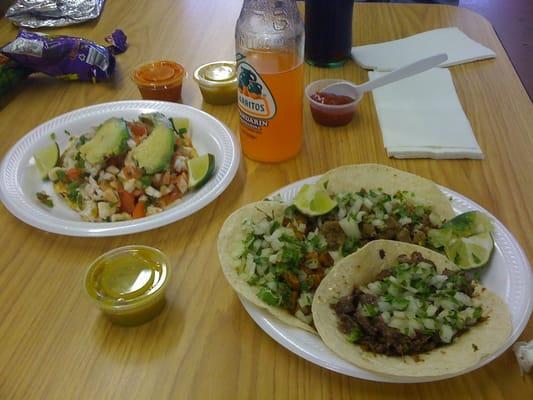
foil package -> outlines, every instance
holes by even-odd
[[[105,39],[110,45],[105,47],[86,39],[68,36],[59,36],[21,30],[15,39],[0,49],[1,53],[22,67],[35,72],[40,72],[60,79],[90,81],[94,82],[108,78],[113,74],[116,62],[114,55],[124,52],[127,47],[127,38],[123,31],[117,29]]]
[[[97,18],[100,14],[103,8],[105,0],[17,0],[13,5],[8,8],[5,17],[12,21],[16,25],[29,28],[46,27],[57,27],[80,23]]]

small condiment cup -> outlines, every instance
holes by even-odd
[[[237,99],[237,92],[238,82],[236,74],[236,63],[232,61],[217,61],[200,66],[195,71],[193,77],[198,84],[205,102],[211,104],[218,105],[222,105],[234,103]]]
[[[305,94],[308,100],[313,118],[319,124],[326,126],[342,126],[351,122],[355,112],[356,106],[362,98],[362,96],[349,103],[341,105],[330,105],[321,103],[311,98],[311,96],[328,86],[334,83],[344,81],[339,79],[325,79],[323,80],[318,80],[311,83],[305,88]]]
[[[186,74],[184,67],[176,62],[165,60],[154,61],[143,64],[136,68],[132,74],[131,78],[137,86],[143,99],[159,100],[177,102],[181,102],[182,84]]]
[[[167,256],[156,248],[138,245],[131,245],[114,249],[101,255],[89,265],[85,278],[85,288],[90,298],[97,303],[101,310],[112,322],[122,325],[137,325],[147,322],[160,313],[165,304],[165,292],[170,278],[170,265]]]

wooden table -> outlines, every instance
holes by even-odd
[[[456,25],[474,39],[495,50],[498,58],[451,68],[459,97],[487,159],[479,161],[394,160],[386,157],[371,95],[362,100],[356,120],[348,127],[329,130],[316,125],[305,108],[305,143],[298,158],[274,166],[244,160],[233,183],[217,200],[187,219],[150,232],[114,238],[90,239],[64,237],[39,231],[20,222],[0,206],[0,240],[3,250],[0,266],[0,398],[6,399],[237,398],[345,399],[426,398],[533,398],[532,377],[521,378],[513,353],[509,350],[485,368],[450,380],[416,385],[380,384],[347,377],[316,366],[285,350],[257,327],[245,311],[220,270],[215,245],[220,226],[231,211],[244,204],[259,199],[290,182],[319,173],[342,164],[370,162],[383,163],[427,177],[466,196],[488,209],[512,231],[529,256],[533,258],[532,229],[533,179],[533,108],[491,26],[481,17],[466,10],[442,6],[370,4],[356,4],[353,39],[358,45],[395,39],[434,28]],[[2,131],[1,156],[31,128],[65,112],[102,102],[140,98],[128,76],[136,65],[147,60],[165,58],[181,61],[191,73],[198,64],[234,57],[234,26],[242,1],[155,0],[150,2],[108,1],[99,21],[52,31],[85,37],[102,42],[105,35],[120,26],[128,34],[130,46],[125,54],[118,56],[118,70],[112,82],[97,85],[40,78],[22,83],[0,114]],[[82,282],[87,264],[103,252],[125,244],[144,244],[158,247],[170,256],[174,269],[168,295],[168,308],[154,321],[136,328],[120,328],[109,323],[86,297]],[[184,87],[184,102],[209,112],[237,132],[238,118],[236,106],[214,106],[203,104],[198,87],[189,78]],[[341,69],[327,70],[305,66],[305,81],[338,76],[362,83],[368,74],[351,62]],[[14,38],[17,30],[4,20],[0,22],[0,43]],[[531,321],[521,339],[532,339],[533,328]]]

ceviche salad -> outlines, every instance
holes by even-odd
[[[184,196],[189,190],[198,188],[206,182],[213,173],[215,161],[211,153],[199,156],[192,143],[188,118],[168,118],[160,113],[140,114],[137,120],[130,121],[120,118],[110,118],[90,132],[77,136],[64,132],[70,137],[67,146],[61,154],[55,139],[52,144],[39,150],[34,156],[36,165],[42,178],[52,181],[54,190],[65,203],[77,212],[83,220],[94,222],[112,222],[144,217],[161,212]],[[53,207],[53,201],[46,192],[36,193],[38,201],[48,207]]]

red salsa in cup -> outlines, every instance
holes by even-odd
[[[347,107],[321,107],[310,101],[310,105],[313,118],[318,123],[327,126],[339,126],[348,124],[352,120],[355,109],[355,107],[347,106],[353,103],[354,99],[348,96],[334,94],[323,92],[317,92],[309,97],[316,102],[328,106],[345,106]]]
[[[333,105],[340,105],[352,103],[354,99],[348,96],[340,95],[324,92],[317,92],[311,96],[312,99],[322,104]]]

